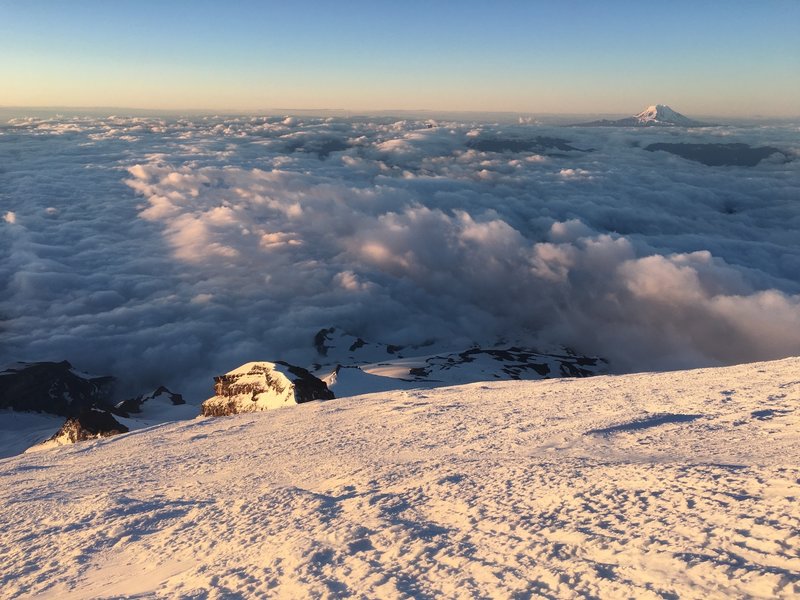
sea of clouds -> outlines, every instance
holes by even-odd
[[[320,328],[334,325],[373,341],[455,350],[504,340],[548,347],[562,345],[610,359],[614,371],[680,368],[800,355],[800,127],[796,125],[683,129],[564,128],[538,125],[361,118],[264,117],[163,119],[79,116],[12,120],[0,126],[0,361],[69,359],[79,369],[118,375],[134,393],[162,383],[199,400],[210,394],[213,376],[251,360],[283,359],[308,365],[313,357],[312,338]],[[657,142],[742,142],[785,150],[755,167],[712,167],[642,147]],[[476,140],[529,140],[542,136],[565,138],[576,151],[481,152],[471,147]]]

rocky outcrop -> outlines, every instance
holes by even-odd
[[[77,416],[90,407],[107,405],[110,401],[115,380],[112,376],[92,376],[75,370],[68,361],[56,362],[17,363],[0,372],[0,409],[9,408],[18,411],[28,411],[45,412],[69,417]]]
[[[114,407],[113,412],[123,417],[128,417],[132,415],[137,415],[143,413],[143,406],[152,404],[154,400],[170,405],[175,406],[186,404],[181,394],[171,392],[168,388],[161,386],[149,394],[142,395],[119,402]]]
[[[64,424],[52,437],[41,444],[42,447],[49,447],[67,445],[82,441],[107,437],[128,432],[129,428],[118,422],[110,412],[97,409],[86,409],[76,416],[68,418]]]
[[[262,411],[317,400],[333,399],[334,395],[328,388],[326,384],[305,369],[280,361],[275,362],[251,362],[220,376],[215,377],[215,396],[202,403],[201,414],[205,416],[225,416],[240,413]]]

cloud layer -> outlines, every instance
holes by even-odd
[[[616,370],[667,368],[738,362],[800,354],[800,172],[797,161],[767,160],[755,167],[710,167],[641,147],[658,141],[739,142],[776,146],[798,158],[797,126],[679,131],[563,129],[524,125],[292,117],[182,120],[80,118],[14,121],[0,129],[1,251],[8,257],[0,267],[1,360],[68,359],[82,368],[115,373],[142,389],[161,382],[202,399],[210,388],[211,376],[249,360],[282,358],[307,363],[315,330],[336,324],[368,339],[404,345],[429,341],[448,350],[505,339],[542,345],[561,344],[610,358]],[[581,151],[482,152],[473,140],[527,140],[560,137]]]

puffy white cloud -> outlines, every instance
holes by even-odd
[[[608,356],[618,370],[691,366],[800,354],[800,208],[796,196],[800,178],[796,163],[764,162],[754,168],[715,168],[640,149],[649,143],[682,136],[694,141],[734,140],[778,146],[797,157],[796,134],[785,128],[660,131],[558,129],[524,125],[399,121],[254,117],[237,119],[72,119],[19,121],[0,129],[0,160],[4,208],[26,225],[3,230],[0,249],[9,259],[0,264],[1,361],[67,358],[83,368],[120,374],[143,388],[162,382],[200,398],[210,389],[210,376],[249,360],[282,358],[307,362],[315,330],[338,324],[363,337],[391,343],[417,343],[431,339],[444,348],[511,337],[540,344],[570,344],[580,351]],[[480,152],[468,144],[479,137],[522,139],[526,137],[566,137],[574,147],[593,151]]]

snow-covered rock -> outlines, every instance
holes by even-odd
[[[417,351],[419,347],[406,349],[402,346],[366,341],[360,337],[351,334],[340,328],[334,327],[328,327],[320,330],[314,337],[314,348],[317,352],[310,369],[315,372],[324,372],[329,371],[339,365],[357,365],[401,358],[405,355],[407,350],[413,354]]]
[[[310,369],[332,389],[336,390],[337,396],[419,387],[432,387],[499,379],[533,379],[563,377],[584,377],[607,372],[607,362],[602,358],[581,355],[568,348],[557,348],[544,351],[522,345],[477,346],[461,351],[438,351],[433,342],[419,346],[403,346],[370,342],[334,326],[317,332],[314,343],[317,354]]]
[[[568,377],[587,377],[606,373],[608,365],[602,358],[579,355],[568,349],[546,353],[532,348],[512,346],[493,348],[473,348],[460,352],[445,352],[431,355],[402,357],[398,355],[374,363],[353,365],[338,365],[332,372],[319,376],[338,397],[383,391],[419,388],[429,388],[491,380],[529,380]]]
[[[157,389],[150,393],[116,403],[114,407],[115,412],[121,416],[128,417],[132,414],[137,416],[151,413],[156,411],[160,412],[165,407],[184,405],[186,403],[181,394],[174,393],[164,386],[159,386]]]
[[[77,443],[83,441],[108,437],[129,431],[128,427],[118,422],[110,412],[103,410],[93,408],[82,411],[78,416],[69,417],[59,430],[50,438],[41,444],[29,448],[27,452],[43,450],[54,447]]]
[[[445,353],[424,357],[402,359],[364,366],[363,370],[370,374],[411,380],[420,384],[450,385],[493,380],[526,380],[565,377],[587,377],[607,372],[607,362],[601,358],[582,356],[566,348],[558,353],[543,353],[531,348],[513,346],[505,348],[472,348],[462,352]]]
[[[325,383],[305,369],[280,361],[275,362],[251,362],[220,376],[215,376],[215,396],[203,402],[200,413],[205,416],[223,416],[241,413],[261,411],[293,405],[320,399],[331,399],[335,396],[327,387]]]

